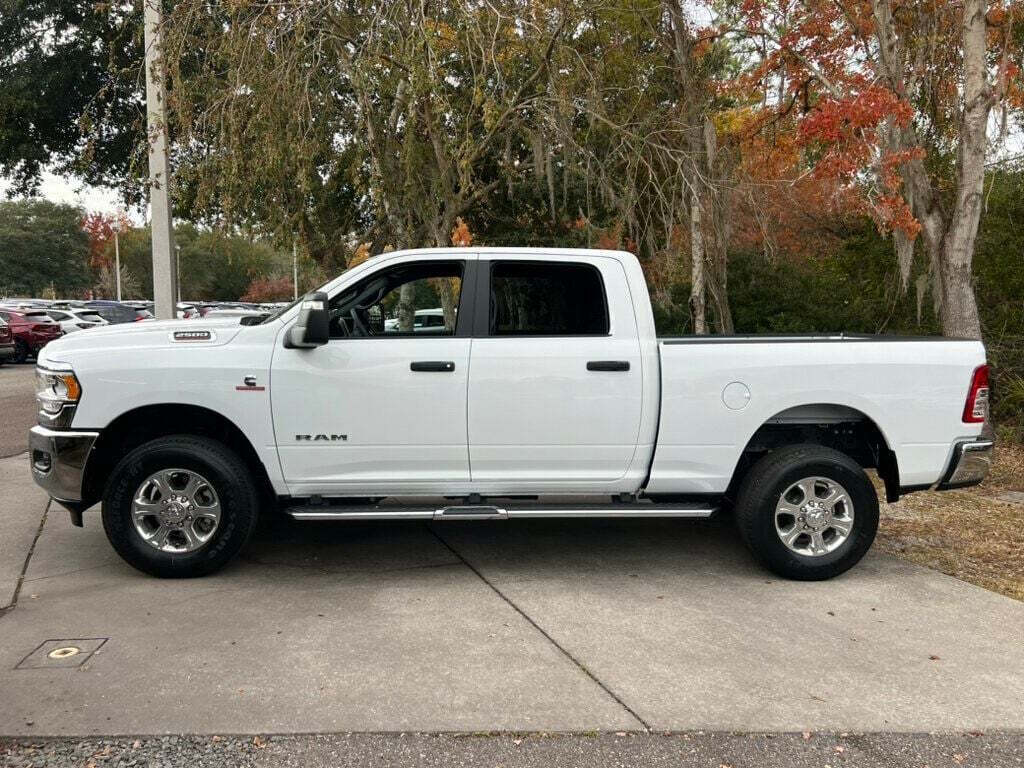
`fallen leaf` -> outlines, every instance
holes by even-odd
[[[939,660],[940,660],[940,657],[938,655],[934,655],[934,654],[929,656],[929,659],[934,661]]]
[[[253,745],[260,749],[265,749],[266,743],[258,736],[253,737]]]
[[[837,745],[834,749],[836,753],[841,753],[845,752],[845,747],[841,745]]]
[[[805,741],[810,740],[811,736],[811,732],[805,731],[802,733],[802,737]]]

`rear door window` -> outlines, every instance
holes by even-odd
[[[589,264],[555,262],[495,261],[491,268],[489,332],[491,336],[578,336],[607,335],[609,331],[609,314],[602,278],[597,268]]]

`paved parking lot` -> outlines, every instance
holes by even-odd
[[[1,619],[4,641],[0,650],[0,734],[275,733],[354,731],[889,730],[898,731],[1024,729],[1024,604],[883,555],[870,556],[844,578],[813,584],[779,581],[754,565],[724,522],[632,521],[472,523],[300,524],[283,518],[263,527],[243,557],[216,577],[163,582],[134,572],[110,550],[94,510],[78,530],[29,482],[25,456],[1,460],[3,539],[6,595],[31,548],[15,608]],[[49,663],[43,653],[21,662],[44,642],[88,648],[103,643],[93,655]]]
[[[36,420],[34,405],[35,366],[32,362],[18,365],[6,363],[0,367],[0,458],[19,454],[27,450],[27,432]]]

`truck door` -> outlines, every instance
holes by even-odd
[[[561,491],[597,490],[625,475],[636,450],[642,410],[642,370],[636,321],[622,265],[612,258],[549,257],[542,261],[495,255],[492,260],[480,259],[476,305],[488,307],[485,313],[478,308],[470,372],[468,425],[473,486],[485,492],[541,491],[547,482]]]
[[[476,261],[470,253],[465,260],[420,255],[388,263],[331,298],[330,342],[310,350],[276,348],[271,374],[274,427],[283,474],[292,494],[427,494],[469,481],[466,408],[470,338],[469,283]],[[426,316],[442,318],[427,330],[415,324]]]

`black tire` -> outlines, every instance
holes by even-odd
[[[259,517],[260,495],[250,469],[237,454],[221,443],[208,438],[188,435],[176,435],[157,439],[139,446],[118,463],[108,479],[103,498],[102,519],[108,540],[123,559],[138,570],[161,578],[188,578],[206,575],[217,571],[237,555],[247,542],[255,528]],[[171,553],[159,550],[147,543],[136,529],[132,514],[133,497],[141,486],[153,473],[172,468],[191,470],[207,479],[219,498],[221,513],[220,522],[210,539],[195,552]]]
[[[29,350],[27,345],[22,339],[15,339],[15,353],[13,358],[13,362],[21,364],[26,362],[29,354]]]
[[[863,469],[846,454],[816,444],[800,444],[774,450],[759,460],[749,471],[740,485],[735,508],[735,516],[741,537],[758,561],[777,574],[791,579],[811,581],[828,579],[843,573],[857,563],[871,547],[877,531],[879,516],[878,497],[873,485]],[[784,544],[776,528],[776,508],[783,494],[796,482],[806,477],[823,477],[834,481],[845,489],[854,509],[852,529],[847,538],[834,551],[819,555],[805,555],[793,551]]]

